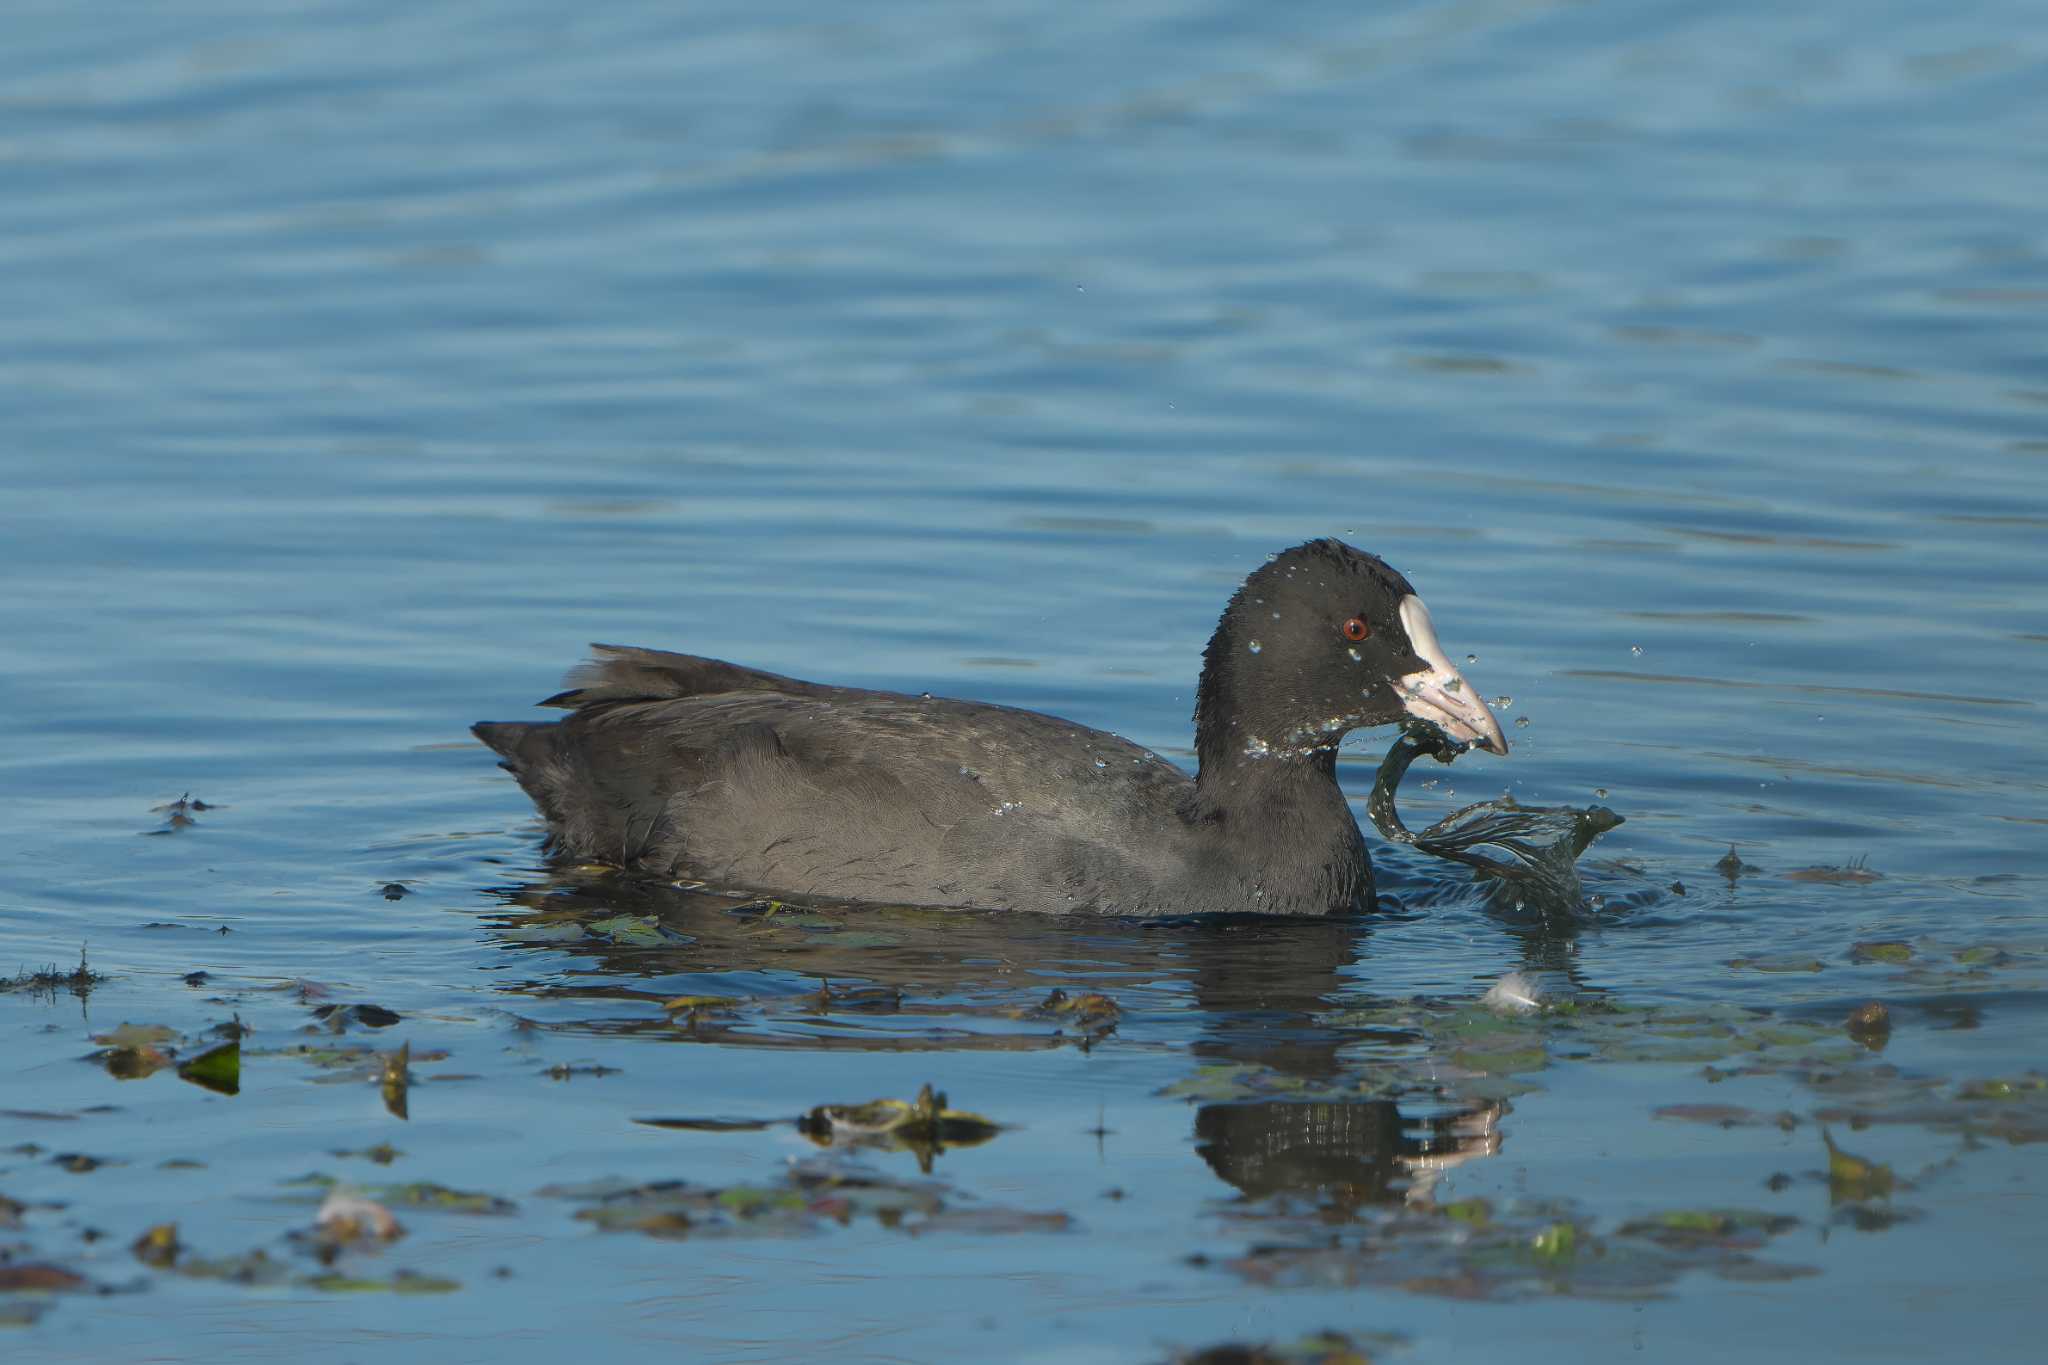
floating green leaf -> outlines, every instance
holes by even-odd
[[[214,1092],[232,1096],[239,1092],[240,1065],[241,1055],[239,1040],[233,1040],[203,1052],[178,1066],[180,1078]]]

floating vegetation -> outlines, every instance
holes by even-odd
[[[687,937],[665,927],[658,917],[650,915],[617,915],[582,925],[586,935],[602,939],[616,947],[631,948],[658,948],[688,941]]]
[[[297,1234],[290,1240],[296,1249],[315,1258],[324,1268],[316,1272],[295,1275],[290,1263],[261,1248],[223,1258],[197,1255],[182,1242],[176,1224],[162,1224],[150,1228],[130,1245],[133,1256],[149,1269],[192,1279],[218,1281],[252,1288],[289,1284],[326,1293],[390,1292],[395,1293],[448,1293],[462,1287],[454,1280],[400,1268],[386,1277],[351,1274],[332,1268],[351,1245],[387,1243],[398,1235],[394,1220],[388,1235],[366,1217],[347,1223],[326,1218],[324,1208],[322,1221],[311,1234]]]
[[[2048,1142],[2048,1077],[2032,1071],[2015,1077],[1996,1077],[1958,1081],[1910,1076],[1890,1067],[1876,1066],[1857,1072],[1813,1078],[1810,1082],[1826,1101],[1814,1116],[1821,1121],[1859,1129],[1880,1125],[1909,1125],[1958,1134],[1977,1141],[1999,1141],[2015,1146]]]
[[[948,1108],[945,1095],[925,1084],[913,1102],[884,1099],[856,1105],[819,1105],[797,1123],[798,1130],[820,1146],[846,1145],[879,1146],[915,1153],[921,1169],[928,1173],[935,1157],[951,1147],[973,1147],[989,1141],[1001,1131],[998,1125],[980,1115]]]
[[[164,815],[164,821],[160,827],[146,832],[155,835],[171,834],[196,825],[196,814],[221,808],[217,803],[211,803],[192,797],[188,791],[175,800],[151,807],[151,813]]]
[[[950,1231],[984,1233],[1063,1231],[1073,1224],[1064,1212],[1035,1212],[975,1204],[945,1184],[931,1180],[902,1180],[839,1164],[799,1163],[788,1168],[779,1182],[766,1185],[702,1186],[679,1180],[638,1183],[607,1181],[546,1187],[539,1194],[580,1204],[575,1217],[610,1232],[634,1232],[660,1239],[716,1237],[784,1237],[808,1235],[865,1220],[912,1235]]]
[[[1727,960],[1726,965],[1732,969],[1771,973],[1816,973],[1824,970],[1824,964],[1817,959],[1804,956],[1786,955],[1779,956],[1745,957]]]
[[[1175,1352],[1169,1359],[1171,1365],[1371,1365],[1380,1354],[1405,1347],[1406,1338],[1394,1333],[1357,1334],[1325,1330],[1284,1344],[1263,1343],[1257,1344],[1227,1343],[1192,1351]]]
[[[1056,987],[1039,1005],[1019,1014],[1019,1018],[1052,1020],[1093,1042],[1112,1034],[1123,1016],[1121,1009],[1110,996],[1094,992],[1069,993]]]
[[[290,1188],[311,1190],[321,1196],[323,1205],[337,1193],[375,1202],[389,1208],[494,1217],[516,1214],[518,1206],[513,1201],[483,1192],[466,1191],[429,1181],[382,1184],[348,1184],[315,1171],[288,1182]]]
[[[313,1011],[314,1018],[324,1022],[333,1033],[342,1033],[353,1024],[374,1029],[388,1028],[402,1021],[402,1016],[395,1011],[373,1003],[364,1002],[348,1005],[329,1003],[317,1006]]]
[[[20,969],[12,978],[0,978],[0,994],[15,992],[45,995],[53,999],[59,990],[69,991],[83,1001],[96,986],[106,981],[106,977],[90,968],[86,948],[81,946],[78,963],[75,968],[64,970],[52,964],[36,970]]]
[[[1508,795],[1462,807],[1418,834],[1409,832],[1396,809],[1397,788],[1410,765],[1425,754],[1447,764],[1467,747],[1449,741],[1431,727],[1414,727],[1399,734],[1380,765],[1366,809],[1374,825],[1388,840],[1412,845],[1435,856],[1463,863],[1495,882],[1518,904],[1544,913],[1575,914],[1585,906],[1585,895],[1576,867],[1577,860],[1600,835],[1624,822],[1622,816],[1605,807],[1524,807]],[[1479,849],[1493,849],[1507,858],[1481,853]]]
[[[1744,861],[1737,852],[1735,846],[1731,844],[1727,853],[1714,864],[1714,870],[1733,884],[1742,876],[1761,873],[1763,869]]]
[[[1821,1135],[1827,1152],[1828,1164],[1827,1172],[1831,1195],[1837,1202],[1860,1201],[1876,1198],[1889,1198],[1898,1182],[1890,1167],[1847,1152],[1838,1146],[1827,1129],[1823,1128]]]
[[[387,1206],[362,1195],[335,1186],[321,1205],[315,1219],[316,1232],[330,1247],[337,1248],[359,1243],[396,1241],[405,1231]]]
[[[379,1079],[380,1093],[387,1110],[393,1117],[403,1120],[409,1119],[409,1093],[412,1077],[410,1069],[411,1051],[408,1041],[395,1052],[384,1054],[380,1057]]]
[[[232,1096],[240,1091],[240,1025],[220,1025],[211,1031],[216,1039],[224,1030],[232,1035],[226,1042],[186,1039],[169,1026],[124,1024],[93,1039],[103,1049],[90,1057],[118,1080],[144,1079],[167,1067],[174,1067],[179,1078],[214,1092]]]
[[[351,1293],[384,1292],[406,1295],[451,1293],[461,1289],[460,1283],[454,1280],[401,1269],[386,1278],[371,1278],[333,1274],[309,1276],[298,1281],[304,1287],[327,1293]]]
[[[645,1126],[675,1130],[721,1132],[762,1131],[788,1123],[819,1147],[865,1147],[911,1152],[924,1173],[930,1174],[935,1158],[950,1148],[979,1146],[1002,1132],[1001,1126],[977,1114],[949,1108],[945,1095],[924,1084],[915,1100],[880,1099],[859,1104],[821,1104],[793,1121],[711,1117],[643,1118],[634,1121]]]
[[[1799,1221],[1786,1215],[1742,1209],[1674,1210],[1628,1221],[1604,1233],[1569,1205],[1527,1200],[1503,1209],[1476,1201],[1440,1207],[1393,1206],[1337,1232],[1324,1225],[1299,1223],[1294,1238],[1260,1244],[1222,1264],[1250,1283],[1271,1287],[1342,1289],[1381,1287],[1438,1297],[1494,1302],[1543,1297],[1637,1300],[1664,1297],[1684,1274],[1699,1272],[1745,1281],[1792,1279],[1819,1273],[1810,1267],[1763,1260],[1756,1254]]]
[[[1846,1018],[1845,1027],[1850,1036],[1872,1051],[1881,1051],[1890,1037],[1891,1023],[1890,1012],[1883,1003],[1873,1001],[1858,1007]]]
[[[1843,885],[1864,885],[1884,879],[1883,875],[1868,868],[1866,859],[1860,858],[1842,866],[1816,866],[1793,870],[1783,874],[1786,880],[1808,883]]]

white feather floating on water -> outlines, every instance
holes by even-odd
[[[1483,996],[1481,1002],[1482,1007],[1501,1013],[1530,1013],[1542,1008],[1541,992],[1535,982],[1518,972],[1510,972],[1495,982]]]

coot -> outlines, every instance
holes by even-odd
[[[1508,752],[1497,720],[1444,653],[1422,603],[1406,579],[1378,558],[1330,538],[1292,547],[1255,570],[1229,602],[1205,653],[1195,712],[1196,776],[1120,737],[1037,712],[983,703],[824,685],[694,656],[603,644],[546,704],[571,711],[564,721],[474,725],[547,818],[553,851],[738,890],[839,901],[1134,916],[1248,913],[1323,915],[1372,907],[1371,857],[1334,775],[1337,746],[1349,730],[1420,718],[1459,743]]]

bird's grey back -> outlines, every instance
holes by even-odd
[[[988,704],[825,686],[686,655],[604,646],[551,703],[574,711],[559,725],[477,727],[540,806],[563,850],[734,887],[900,903],[1139,913],[1171,913],[1164,884],[1184,877],[1188,862],[1190,777],[1170,763],[1118,737],[1039,713]]]

